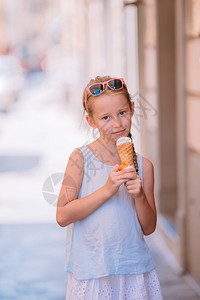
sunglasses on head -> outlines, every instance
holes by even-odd
[[[93,96],[97,96],[104,92],[106,88],[107,87],[112,90],[117,90],[115,91],[122,89],[125,84],[124,79],[122,78],[115,78],[108,80],[109,81],[95,83],[89,86],[85,89],[85,106],[86,108],[87,100],[87,92],[89,92],[89,94]]]

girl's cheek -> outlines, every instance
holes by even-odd
[[[105,125],[103,125],[102,131],[106,134],[110,134],[112,131],[112,127],[107,124]]]

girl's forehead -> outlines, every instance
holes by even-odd
[[[108,94],[104,93],[99,96],[95,97],[94,102],[99,103],[113,103],[111,104],[125,102],[129,103],[128,102],[128,101],[125,95],[121,93],[118,93],[114,94],[116,93]]]
[[[96,113],[104,111],[112,112],[113,111],[118,110],[123,107],[125,106],[129,106],[128,101],[128,100],[125,95],[121,94],[103,94],[97,97],[94,97],[93,102],[93,108],[94,114],[96,111]]]

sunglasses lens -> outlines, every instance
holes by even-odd
[[[98,95],[102,93],[103,91],[103,84],[99,83],[100,84],[95,84],[90,87],[89,89],[92,95]]]
[[[108,82],[108,86],[113,90],[117,90],[122,88],[123,86],[123,84],[121,80],[119,79],[113,79]]]

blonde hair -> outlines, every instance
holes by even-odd
[[[93,102],[95,101],[95,97],[99,97],[98,96],[94,96],[87,92],[87,100],[85,104],[85,92],[87,87],[91,85],[96,83],[105,82],[111,79],[113,79],[113,77],[107,76],[102,76],[104,77],[98,76],[94,78],[96,79],[91,79],[85,88],[83,92],[82,100],[83,110],[84,108],[83,117],[85,112],[89,113],[87,114],[91,116],[92,116],[93,112]],[[131,97],[127,89],[126,85],[123,85],[123,88],[117,91],[106,88],[104,92],[104,94],[108,94],[106,95],[113,94],[120,94],[124,95],[127,99],[130,109],[131,107]],[[139,174],[138,172],[139,172],[138,166],[137,157],[135,150],[134,144],[132,139],[132,135],[133,134],[129,133],[129,137],[131,138],[133,146],[133,150],[134,166],[136,170],[136,173]]]

